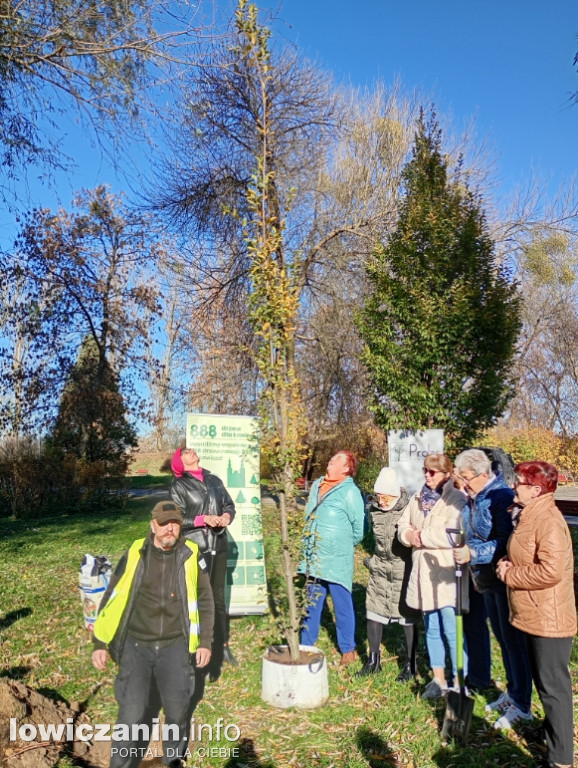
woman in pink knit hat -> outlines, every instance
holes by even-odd
[[[219,677],[223,662],[237,664],[228,644],[229,629],[225,598],[228,541],[226,529],[235,517],[235,506],[221,479],[200,465],[199,456],[193,448],[181,448],[173,454],[171,465],[174,477],[170,490],[171,499],[179,506],[183,515],[182,533],[185,538],[196,543],[207,564],[214,598],[215,612],[215,628],[209,674],[212,681]]]

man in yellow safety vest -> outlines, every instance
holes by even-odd
[[[214,618],[214,603],[206,565],[195,543],[187,541],[181,536],[182,513],[172,501],[163,501],[156,504],[151,513],[151,531],[147,538],[136,540],[121,558],[103,598],[94,628],[93,664],[99,670],[104,670],[110,655],[119,667],[115,685],[115,694],[119,707],[118,719],[114,729],[110,768],[136,768],[146,754],[152,727],[162,705],[165,715],[163,730],[163,763],[173,766],[181,766],[188,746],[195,667],[206,667],[210,660]]]

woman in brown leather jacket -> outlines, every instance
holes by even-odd
[[[515,527],[508,542],[508,555],[498,563],[496,571],[498,576],[508,587],[511,623],[525,633],[533,680],[543,705],[545,716],[544,724],[547,746],[547,765],[568,768],[573,765],[573,710],[571,678],[568,667],[573,637],[577,630],[573,579],[574,569],[572,541],[567,524],[555,504],[553,495],[557,485],[558,471],[554,465],[541,461],[519,463],[515,468],[516,476],[513,514]]]

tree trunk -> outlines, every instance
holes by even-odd
[[[294,572],[290,549],[287,501],[287,495],[285,490],[282,490],[279,495],[279,506],[281,526],[282,544],[282,563],[289,609],[289,624],[286,634],[286,638],[289,648],[292,661],[299,661],[300,627],[300,619],[295,591]]]

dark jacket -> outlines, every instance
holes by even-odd
[[[181,510],[183,515],[182,534],[189,540],[197,543],[201,552],[211,551],[214,547],[216,551],[226,551],[228,547],[226,528],[213,528],[206,526],[197,527],[194,523],[196,517],[202,515],[221,515],[225,512],[229,514],[232,522],[235,516],[235,506],[228,492],[220,478],[203,468],[203,483],[186,472],[181,476],[174,478],[170,490],[170,497]]]
[[[140,550],[140,560],[137,566],[128,601],[117,631],[108,648],[111,657],[116,661],[120,660],[133,614],[138,602],[139,591],[143,581],[150,554],[149,549],[154,546],[151,532]],[[200,624],[199,647],[211,648],[213,635],[214,613],[214,602],[208,573],[202,559],[199,559],[197,586],[197,596]],[[189,616],[185,581],[184,564],[193,553],[184,543],[182,536],[175,546],[173,552],[175,568],[171,567],[170,585],[175,587],[180,608],[180,617],[182,632],[188,644],[189,634]],[[128,554],[127,550],[120,559],[101,601],[99,612],[103,610],[120,579],[124,575]],[[150,641],[166,639],[158,636],[162,630],[159,626],[159,614],[152,609],[147,612],[150,625]],[[168,585],[158,580],[158,606],[165,599],[163,589]],[[138,632],[142,635],[143,623],[142,611],[135,624]],[[105,644],[93,636],[94,649],[105,648]]]
[[[373,503],[369,511],[375,543],[375,551],[368,564],[370,574],[366,596],[366,610],[384,617],[397,619],[401,617],[417,619],[421,614],[407,605],[406,600],[407,587],[411,570],[412,550],[401,543],[397,537],[397,523],[409,500],[408,492],[402,487],[400,497],[391,509],[383,510],[377,503]]]

